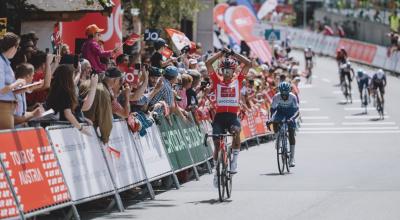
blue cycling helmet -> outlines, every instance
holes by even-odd
[[[174,77],[178,76],[179,73],[178,68],[177,68],[174,66],[169,66],[167,67],[166,67],[164,72],[164,76],[170,77]]]
[[[290,93],[291,91],[291,85],[287,82],[281,82],[278,87],[280,93],[286,95]]]

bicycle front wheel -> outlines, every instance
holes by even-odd
[[[230,172],[226,172],[225,178],[226,176],[225,186],[226,188],[227,198],[229,198],[231,197],[232,189],[232,180],[233,176]],[[227,168],[229,165],[229,169],[225,169],[227,170],[230,170],[230,166],[232,158],[231,149],[229,149],[228,152],[227,157],[228,155],[228,163]]]
[[[224,165],[225,163],[223,157],[221,150],[220,152],[219,150],[217,164],[216,168],[218,184],[219,201],[222,202],[223,202],[225,194],[225,182]]]
[[[285,164],[284,157],[283,147],[281,142],[281,138],[282,139],[280,135],[278,135],[276,142],[277,158],[278,169],[280,174],[283,175],[284,173]]]

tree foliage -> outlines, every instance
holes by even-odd
[[[202,10],[206,6],[203,6],[199,0],[136,0],[134,1],[130,1],[130,6],[134,8],[139,8],[140,12],[140,17],[142,22],[145,27],[158,28],[164,28],[168,27],[175,28],[179,28],[180,22],[183,18],[187,19],[192,20],[198,11]]]

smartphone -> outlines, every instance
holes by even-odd
[[[141,68],[141,64],[140,63],[136,63],[134,66],[135,71],[136,70],[140,70]]]
[[[73,58],[73,64],[75,69],[78,68],[78,64],[80,59],[79,57],[80,56],[75,54]]]

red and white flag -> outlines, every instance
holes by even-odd
[[[121,155],[121,152],[114,148],[110,146],[108,146],[107,149],[110,154],[110,155],[114,155],[117,159],[119,159]]]
[[[173,51],[170,49],[166,47],[165,47],[161,53],[163,56],[164,57],[167,59],[171,57],[173,55]]]
[[[132,33],[124,43],[125,44],[129,46],[133,46],[135,43],[136,42],[140,40],[141,36],[135,33]]]
[[[165,30],[166,32],[170,37],[172,41],[175,46],[179,51],[186,46],[190,46],[191,45],[191,41],[189,40],[185,34],[177,30],[169,28],[166,28]]]
[[[278,1],[276,0],[268,0],[266,1],[265,1],[259,10],[257,14],[257,16],[260,20],[261,19],[267,15],[271,12],[277,7],[278,3]]]

